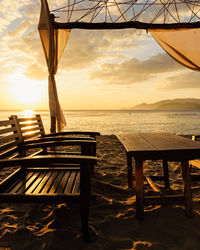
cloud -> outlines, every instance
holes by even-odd
[[[166,78],[164,82],[160,87],[162,89],[174,90],[179,89],[200,89],[200,80],[199,82],[200,76],[200,72],[196,72],[191,70],[186,73],[179,73],[178,75]]]
[[[36,64],[31,64],[33,65],[29,65],[26,70],[25,74],[29,79],[38,80],[38,81],[42,80],[47,79],[48,75],[47,70],[45,72],[44,67],[43,69],[40,65]]]
[[[59,67],[63,69],[71,70],[88,68],[90,66],[95,63],[99,60],[105,60],[111,57],[115,57],[122,58],[124,57],[124,53],[127,49],[131,49],[136,48],[136,43],[137,35],[136,31],[131,30],[115,31],[94,31],[72,30],[71,34],[64,53],[61,60]]]
[[[93,79],[97,78],[108,84],[119,85],[125,85],[132,84],[143,81],[152,79],[157,74],[182,70],[183,68],[166,54],[159,54],[152,56],[147,60],[141,61],[135,58],[121,62],[120,64],[103,64],[100,70],[92,73],[90,76],[92,80]]]

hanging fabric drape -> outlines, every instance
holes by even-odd
[[[200,48],[199,44],[200,38],[200,29],[196,28],[192,29],[176,29],[172,30],[160,29],[150,29],[149,31],[154,38],[165,51],[174,59],[178,62],[187,67],[193,70],[200,71]]]
[[[54,30],[53,24],[54,20],[50,14],[47,2],[46,0],[41,0],[41,10],[39,23],[38,27],[40,36],[42,43],[47,64],[49,73],[48,81],[49,91],[49,103],[50,113],[51,119],[55,119],[57,122],[57,130],[60,132],[66,124],[63,112],[59,103],[55,79],[55,75],[57,71],[58,63],[62,55],[70,34],[70,29],[62,29]],[[51,132],[56,132],[55,126],[51,124]]]

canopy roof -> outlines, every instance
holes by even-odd
[[[61,57],[69,37],[71,29],[75,28],[92,29],[114,29],[131,28],[148,29],[151,34],[164,50],[175,60],[185,66],[196,71],[200,71],[200,18],[200,2],[196,0],[192,1],[188,0],[67,0],[65,6],[53,9],[50,12],[47,0],[41,0],[41,13],[38,27],[47,63],[49,74],[49,102],[51,118],[51,132],[55,132],[55,121],[57,121],[57,128],[59,132],[66,124],[62,110],[59,103],[55,79],[59,60]],[[60,17],[59,23],[53,19]]]
[[[160,25],[164,27],[174,27],[180,24],[183,26],[188,27],[200,26],[199,22],[200,20],[200,2],[195,0],[194,1],[190,0],[68,0],[64,6],[52,6],[51,13],[55,14],[59,19],[59,23],[65,23],[65,25],[55,25],[55,27],[76,28],[88,28],[101,29],[109,28],[116,29],[125,27],[126,28],[161,28]],[[168,26],[168,24],[177,24],[174,26]]]

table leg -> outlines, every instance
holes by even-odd
[[[187,161],[181,161],[181,166],[183,179],[184,191],[185,207],[186,214],[190,217],[191,217],[193,213],[192,206],[192,199],[191,184],[190,175],[189,166],[189,162]]]
[[[132,189],[133,187],[133,176],[132,161],[132,157],[128,151],[127,153],[127,166],[128,180],[128,187]]]
[[[168,166],[168,162],[165,160],[163,160],[163,169],[164,177],[165,185],[165,189],[169,189],[170,188],[169,175]]]
[[[144,186],[143,169],[143,160],[137,160],[136,158],[135,163],[136,170],[135,170],[136,188],[136,217],[141,220],[144,218]]]

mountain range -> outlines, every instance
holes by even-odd
[[[200,99],[194,98],[179,98],[175,99],[170,99],[164,100],[157,102],[149,104],[145,103],[140,104],[129,108],[126,110],[200,110]]]

